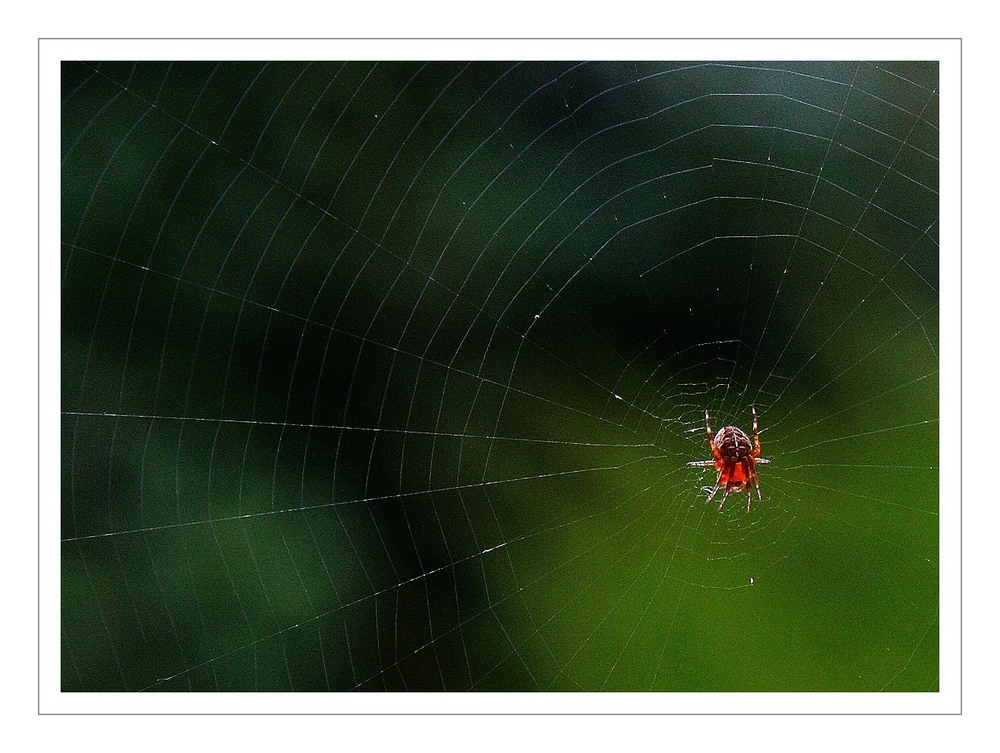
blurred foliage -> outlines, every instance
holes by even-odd
[[[938,681],[937,68],[934,63],[214,63],[64,63],[62,148],[63,690],[936,690]],[[685,464],[710,457],[703,419],[749,427],[750,404],[761,414],[764,499],[747,515],[742,492],[719,513],[700,488],[715,479]]]

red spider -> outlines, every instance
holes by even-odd
[[[706,427],[714,458],[713,460],[688,462],[688,466],[703,467],[714,467],[718,469],[717,481],[706,502],[711,501],[719,489],[725,484],[725,492],[718,510],[722,509],[730,493],[741,490],[746,486],[748,499],[746,512],[750,512],[752,499],[751,484],[756,488],[758,499],[762,501],[759,482],[756,471],[756,465],[769,463],[771,461],[760,457],[761,450],[756,411],[752,406],[753,422],[753,443],[744,431],[734,426],[727,426],[713,434],[706,409]]]

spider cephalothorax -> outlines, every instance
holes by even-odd
[[[688,463],[689,466],[704,467],[715,467],[718,471],[718,478],[706,501],[711,501],[720,488],[725,487],[725,492],[718,509],[722,509],[730,493],[746,488],[748,497],[747,512],[751,509],[752,498],[751,485],[756,489],[758,499],[762,501],[759,482],[756,471],[756,465],[770,463],[769,459],[760,458],[761,449],[756,412],[752,407],[753,423],[753,440],[742,430],[735,426],[726,426],[714,434],[710,424],[709,414],[706,409],[706,427],[714,458],[707,461],[696,461]]]

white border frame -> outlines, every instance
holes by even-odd
[[[961,366],[961,136],[961,41],[956,39],[777,40],[761,39],[526,39],[398,40],[134,39],[120,40],[40,39],[39,44],[39,453],[39,712],[45,714],[165,713],[170,714],[721,714],[952,714],[961,712]],[[940,440],[941,444],[940,573],[940,692],[931,693],[762,693],[639,693],[283,694],[63,693],[60,689],[60,352],[60,184],[59,180],[60,62],[73,59],[132,60],[375,60],[495,59],[568,60],[938,60],[940,64],[940,249]]]

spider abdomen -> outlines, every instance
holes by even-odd
[[[740,428],[733,426],[727,426],[719,430],[714,439],[714,444],[720,456],[727,462],[741,462],[753,456],[753,448],[750,438]]]

